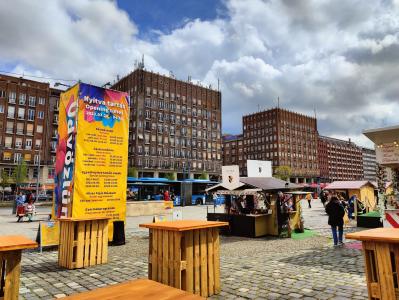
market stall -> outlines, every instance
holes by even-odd
[[[353,214],[354,217],[357,221],[359,227],[379,227],[379,216],[375,216],[376,200],[374,194],[374,190],[375,186],[369,181],[335,181],[328,185],[327,185],[325,189],[335,193],[340,197],[341,197],[348,202],[348,206],[352,206]]]
[[[399,228],[399,199],[398,195],[399,177],[399,126],[393,126],[389,127],[367,130],[362,133],[374,142],[376,151],[377,169],[378,203],[379,212],[383,221],[384,227],[388,227]],[[391,168],[392,172],[392,182],[388,185],[385,175],[385,168]]]
[[[231,188],[225,186],[221,184],[208,189],[207,192],[214,193],[225,196],[224,213],[208,212],[207,217],[208,221],[224,221],[229,222],[229,229],[222,231],[222,234],[229,234],[237,236],[252,237],[258,237],[267,235],[278,236],[285,236],[289,237],[291,232],[290,219],[295,216],[298,212],[295,208],[294,196],[286,192],[300,188],[299,186],[288,182],[271,177],[242,177],[236,185]]]

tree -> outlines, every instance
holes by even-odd
[[[280,179],[283,180],[288,181],[291,175],[291,168],[288,166],[280,166],[276,168],[274,172],[275,177]]]
[[[167,173],[164,175],[164,179],[165,178],[169,180],[176,180],[177,178],[176,173],[170,172],[172,173]]]
[[[209,174],[205,172],[202,172],[202,173],[199,178],[200,179],[204,180],[208,180],[209,178]]]
[[[3,195],[2,196],[2,200],[4,200],[4,198],[5,188],[9,186],[10,177],[6,171],[4,169],[1,173],[1,180],[0,185],[2,188]]]
[[[16,185],[16,192],[18,192],[18,188],[27,178],[27,165],[25,161],[24,160],[20,160],[16,166],[13,171],[13,175],[12,176],[14,181]]]
[[[129,167],[128,170],[128,177],[135,177],[137,178],[138,176],[138,172],[136,168],[134,167]]]

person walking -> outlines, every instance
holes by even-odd
[[[326,191],[322,190],[320,194],[320,199],[322,203],[324,208],[326,207],[327,198],[328,198]]]
[[[312,198],[311,193],[307,193],[305,198],[308,202],[308,207],[311,208],[312,208],[311,203]]]
[[[345,210],[344,207],[341,202],[336,196],[332,196],[330,200],[327,204],[325,210],[329,217],[328,219],[328,223],[331,227],[334,244],[334,246],[338,246],[343,244],[343,230]],[[337,234],[337,228],[338,230],[338,237]]]

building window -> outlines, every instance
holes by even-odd
[[[11,148],[12,146],[12,137],[7,137],[6,135],[5,140],[5,147],[7,148]],[[11,155],[10,156],[11,158]]]
[[[43,133],[43,126],[41,125],[37,125],[36,132],[39,133]]]
[[[24,129],[23,131],[24,127],[24,123],[17,123],[17,129],[16,134],[18,134],[22,135],[24,132],[23,133]]]
[[[40,149],[41,147],[41,143],[42,143],[41,139],[36,139],[35,143],[35,147],[36,149]]]
[[[13,106],[9,106],[8,109],[7,117],[10,118],[14,118],[15,116],[15,107]]]
[[[14,153],[14,163],[19,163],[17,162],[21,161],[22,155],[21,153]]]
[[[27,129],[26,134],[29,135],[33,135],[33,124],[27,124]]]
[[[15,104],[16,100],[16,92],[14,91],[10,91],[9,94],[9,103],[11,103]]]
[[[18,108],[18,118],[20,119],[24,119],[25,117],[25,108],[20,108],[22,107]]]
[[[44,119],[44,111],[38,111],[38,118],[40,119]]]
[[[13,132],[14,122],[10,121],[8,121],[6,125],[6,133],[10,133],[11,135]]]
[[[17,149],[21,149],[22,147],[22,138],[16,138],[15,143],[15,148]]]
[[[35,154],[34,157],[34,164],[37,165],[39,164],[40,158],[38,154]]]
[[[28,102],[29,106],[30,106],[34,107],[36,104],[36,97],[34,96],[29,96],[29,104]]]
[[[4,152],[3,155],[3,160],[7,160],[7,161],[11,160],[11,157],[12,153],[10,152]]]
[[[29,150],[32,148],[32,139],[26,139],[25,146],[26,149]]]
[[[0,113],[4,113],[5,109],[4,105],[0,105]]]
[[[39,105],[44,105],[45,103],[45,98],[41,97],[39,97],[38,100]]]
[[[26,94],[22,93],[20,93],[19,96],[19,104],[21,105],[25,105],[26,103]]]
[[[34,121],[35,117],[35,110],[29,109],[28,112],[28,121]]]

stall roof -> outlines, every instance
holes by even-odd
[[[218,184],[213,186],[206,189],[205,190],[206,192],[213,191],[222,190],[226,190],[231,191],[236,189],[239,188],[243,187],[246,184],[242,183],[241,183],[237,186],[233,188],[231,188],[231,189],[225,186],[221,183]]]
[[[369,181],[335,181],[328,185],[327,185],[325,189],[329,190],[348,189],[359,189],[368,184],[374,187],[374,185]]]
[[[239,182],[264,190],[284,190],[295,189],[299,189],[302,187],[299,185],[295,184],[285,181],[272,177],[241,177]]]
[[[399,127],[397,124],[396,126],[392,126],[383,128],[372,129],[368,130],[364,130],[363,133],[366,136],[377,145],[385,143],[391,143],[395,141],[397,141],[397,137],[399,136]]]

